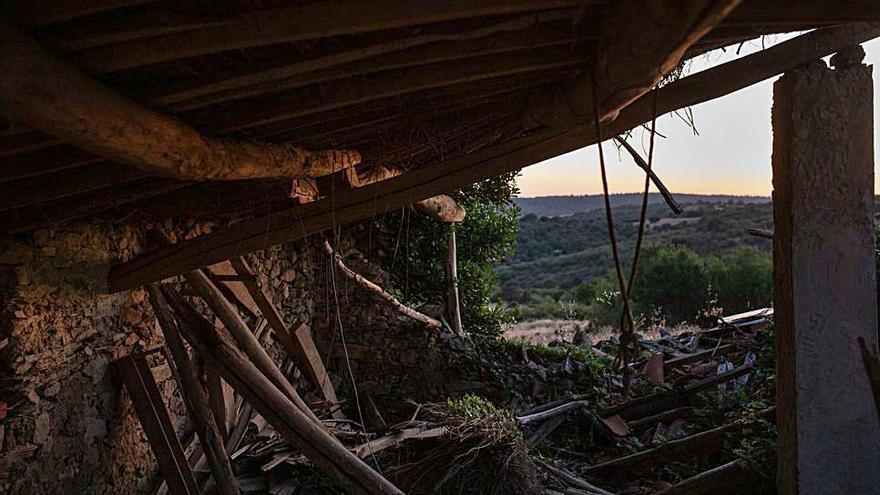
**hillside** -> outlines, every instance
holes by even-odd
[[[529,213],[521,217],[515,253],[510,260],[495,267],[501,295],[504,300],[509,300],[525,291],[533,291],[556,294],[556,300],[563,294],[572,295],[578,285],[608,275],[613,266],[603,208],[590,211],[549,218]],[[766,239],[753,237],[746,232],[750,228],[772,229],[772,203],[767,199],[710,196],[691,202],[680,201],[685,210],[681,215],[673,215],[664,204],[650,204],[647,217],[646,243],[683,244],[701,256],[721,256],[742,245],[751,245],[766,253],[771,251],[772,243]],[[626,262],[631,258],[638,227],[639,204],[623,204],[613,209],[617,236],[623,258]]]
[[[597,209],[604,208],[603,195],[570,195],[568,196],[551,196],[524,198],[515,198],[514,201],[520,208],[523,216],[530,214],[547,217],[554,217],[571,215],[580,212],[587,212]],[[731,201],[742,203],[765,203],[769,201],[768,197],[754,196],[676,194],[676,198],[679,203],[694,203],[698,202],[719,203],[727,203]],[[642,193],[611,194],[612,207],[620,207],[630,205],[641,205]],[[658,194],[652,193],[649,197],[649,204],[660,204],[664,201]]]

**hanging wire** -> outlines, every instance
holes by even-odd
[[[638,231],[626,292],[627,299],[633,293],[641,247],[643,241],[650,186],[650,182],[653,160],[657,111],[657,92],[654,90],[652,119],[650,132],[648,156],[640,215]],[[628,345],[636,343],[634,321],[627,302],[621,316],[621,325],[620,358],[623,368],[624,396],[629,396],[631,377],[629,366],[629,352]]]
[[[602,138],[600,117],[596,92],[596,74],[594,71],[593,76],[592,92],[594,121],[596,131],[602,184],[607,226],[618,283],[620,288],[623,307],[623,314],[621,327],[620,346],[618,359],[622,365],[623,383],[623,395],[628,398],[630,388],[629,345],[634,339],[634,326],[632,314],[629,307],[629,298],[628,287],[624,279],[615,232],[608,185],[606,168],[602,146]]]
[[[338,295],[338,289],[336,277],[336,264],[333,259],[330,259],[330,278],[332,291],[335,307],[335,317],[341,345],[345,359],[347,371],[350,379],[359,421],[364,439],[367,443],[371,459],[379,473],[383,475],[380,464],[373,451],[372,446],[368,439],[365,423],[356,380],[351,365],[341,314]],[[338,252],[338,248],[340,244],[340,232],[337,227],[335,201],[335,188],[332,180],[330,193],[331,201],[331,226],[334,239],[334,251],[332,256],[339,256]]]

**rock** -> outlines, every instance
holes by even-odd
[[[61,388],[60,384],[57,382],[53,382],[43,390],[43,395],[47,397],[54,397],[60,392]]]
[[[26,395],[27,399],[32,403],[36,405],[37,403],[38,405],[40,401],[40,397],[38,394],[35,390],[29,390]]]
[[[296,273],[295,269],[291,267],[286,270],[282,273],[280,277],[283,282],[287,282],[288,283],[293,281],[296,277]]]
[[[38,445],[44,444],[49,438],[51,424],[49,412],[42,412],[37,418],[34,424],[33,441]]]

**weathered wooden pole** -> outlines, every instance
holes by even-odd
[[[880,426],[860,354],[859,337],[872,346],[877,343],[873,176],[871,68],[861,64],[860,47],[855,47],[832,58],[835,70],[818,61],[784,74],[774,85],[773,124],[774,276],[779,441],[778,450],[778,485],[781,495],[847,493],[876,493],[880,484]]]
[[[219,419],[213,415],[207,394],[197,377],[195,370],[181,339],[177,332],[177,328],[171,311],[156,285],[149,285],[146,289],[167,345],[179,372],[180,380],[179,386],[186,406],[211,469],[218,491],[225,495],[237,495],[239,491],[236,486],[234,473],[223,440],[223,435],[218,424]]]
[[[457,265],[456,226],[453,222],[450,226],[448,238],[448,253],[446,267],[446,281],[448,289],[447,298],[447,315],[452,330],[458,335],[462,335],[464,332],[461,320],[460,309],[458,285]]]

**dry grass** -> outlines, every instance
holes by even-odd
[[[546,344],[554,340],[571,340],[577,328],[588,329],[588,336],[593,344],[608,339],[618,331],[608,326],[598,328],[592,327],[588,320],[573,320],[543,319],[517,323],[509,325],[503,334],[504,338],[520,338],[536,344]],[[660,327],[651,327],[644,329],[640,329],[638,333],[647,339],[656,339],[660,337]],[[690,325],[680,325],[675,327],[665,328],[675,335],[688,331],[699,331],[698,327]]]

